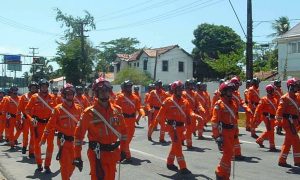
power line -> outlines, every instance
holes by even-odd
[[[56,35],[56,33],[53,33],[45,31],[29,26],[15,21],[4,17],[2,16],[0,16],[0,23],[10,26],[17,29],[21,29],[27,31],[41,34],[54,35]]]
[[[242,30],[244,34],[245,38],[247,38],[247,36],[243,27],[237,14],[231,2],[231,0],[228,0],[235,15],[237,19]]]
[[[138,21],[128,24],[112,27],[108,28],[104,28],[95,30],[96,31],[105,31],[130,27],[146,25],[147,24],[165,20],[168,19],[181,15],[193,12],[193,11],[201,9],[218,3],[225,0],[219,0],[204,6],[202,6],[201,5],[211,2],[213,1],[211,0],[205,1],[204,3],[196,4],[201,1],[203,0],[198,0],[186,5],[179,8],[174,9],[165,13],[159,15],[146,19]],[[199,6],[201,6],[201,7],[197,7]]]

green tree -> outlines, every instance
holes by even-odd
[[[97,66],[97,70],[99,70],[105,72],[108,70],[108,67],[112,68],[111,64],[116,58],[116,54],[131,54],[137,51],[138,50],[136,46],[140,43],[136,38],[132,38],[129,37],[125,38],[121,38],[113,40],[106,42],[101,42],[99,48],[100,46],[100,50],[98,56],[99,62],[98,60]]]
[[[46,58],[42,57],[40,57],[34,62],[32,68],[31,66],[30,73],[32,73],[33,74],[30,80],[37,81],[42,78],[44,78],[49,79],[53,71],[53,67],[54,66],[50,65],[51,60],[47,60]]]
[[[92,71],[93,60],[95,60],[96,49],[92,48],[92,44],[87,40],[83,33],[89,29],[92,30],[96,28],[93,17],[88,11],[84,11],[86,16],[82,17],[74,17],[70,15],[64,14],[60,9],[56,9],[57,14],[56,19],[57,22],[61,22],[61,27],[67,27],[64,34],[64,38],[65,42],[57,42],[59,45],[57,55],[60,57],[56,58],[58,64],[60,64],[62,68],[62,72],[65,74],[67,81],[72,83],[76,85],[79,84],[83,84],[89,81],[90,76],[89,76]]]
[[[290,22],[288,17],[282,16],[280,17],[272,23],[272,28],[275,32],[270,35],[270,36],[274,37],[278,37],[282,35],[287,32],[290,28]]]
[[[219,58],[217,60],[213,61],[208,58],[206,58],[205,62],[211,66],[212,68],[218,72],[220,76],[218,77],[221,78],[228,77],[234,75],[240,75],[242,72],[242,67],[238,65],[241,64],[242,60],[242,56],[234,53],[230,53],[232,54],[218,54]]]
[[[192,40],[192,42],[195,46],[195,47],[192,52],[193,56],[197,59],[203,60],[206,56],[212,59],[218,59],[218,55],[221,54],[227,54],[236,53],[240,55],[243,53],[244,49],[244,43],[238,34],[236,33],[229,27],[221,25],[216,25],[204,23],[204,24],[199,25],[194,31],[194,35],[195,39]]]
[[[152,82],[151,75],[147,72],[145,72],[135,68],[126,68],[117,73],[117,74],[113,83],[115,84],[119,84],[125,81],[125,80],[129,80],[133,81],[134,84],[144,85],[145,86]]]

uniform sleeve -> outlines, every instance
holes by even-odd
[[[32,114],[32,109],[34,105],[35,100],[34,97],[31,97],[28,103],[25,108],[25,113],[30,116],[30,119],[33,119],[31,118]]]
[[[55,109],[50,117],[49,121],[47,122],[49,123],[47,123],[42,136],[42,140],[40,141],[45,142],[46,140],[46,139],[49,135],[54,133],[56,128],[56,124],[58,123],[56,123],[59,117],[59,112],[57,108],[55,108]]]
[[[262,114],[262,112],[265,108],[265,99],[263,99],[265,98],[261,99],[257,107],[256,108],[254,115],[254,122],[258,122],[259,121]]]
[[[87,130],[88,128],[89,122],[88,124],[89,116],[89,110],[83,112],[79,121],[75,129],[74,141],[75,145],[74,152],[75,158],[81,158],[81,153],[83,141],[84,138]]]
[[[218,127],[219,123],[220,105],[216,103],[213,108],[212,111],[212,119],[211,117],[212,129],[213,137],[215,138],[219,136]]]
[[[283,116],[282,118],[283,115],[284,105],[284,99],[285,98],[281,97],[279,103],[276,113],[276,119],[278,120],[282,120]]]

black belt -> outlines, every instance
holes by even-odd
[[[63,132],[58,132],[57,138],[58,137],[60,139],[61,139],[63,135],[64,140],[71,142],[72,142],[74,141],[74,137],[72,136],[68,136],[62,133]]]
[[[136,114],[135,113],[129,114],[123,113],[124,118],[135,118]]]
[[[298,115],[289,114],[285,114],[284,112],[283,117],[284,118],[289,119],[291,117],[293,119],[298,119]]]
[[[48,122],[49,118],[47,119],[42,119],[36,116],[32,116],[33,118],[37,120],[37,122],[44,124],[46,124]]]
[[[270,118],[275,119],[275,115],[265,112],[263,112],[263,115],[267,117],[270,116]]]
[[[251,103],[256,106],[260,103]]]
[[[93,150],[95,150],[95,149],[97,146],[98,143],[100,146],[100,151],[111,151],[109,152],[113,151],[119,147],[120,143],[120,141],[114,142],[116,143],[108,144],[103,144],[96,141],[90,141],[89,144],[89,148]]]
[[[16,118],[16,115],[11,113],[7,113],[13,118]]]
[[[156,109],[154,110],[159,110],[161,108],[156,106],[152,106],[150,107]]]
[[[167,120],[167,122],[166,120],[167,124],[173,126],[174,124],[174,122],[176,127],[184,126],[184,122],[180,122],[175,120]]]
[[[248,104],[248,101],[245,101],[246,104]]]
[[[235,125],[231,124],[228,124],[222,123],[222,128],[225,129],[232,129],[236,126]]]

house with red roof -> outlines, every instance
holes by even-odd
[[[137,68],[143,71],[146,71],[150,73],[152,78],[154,79],[155,69],[156,65],[156,80],[160,79],[166,84],[173,82],[176,80],[180,80],[184,81],[187,79],[193,78],[193,59],[191,55],[183,49],[177,45],[173,45],[171,46],[163,47],[159,48],[143,49],[133,53],[134,54],[117,54],[117,57],[114,62],[114,76],[121,70],[128,67]]]

